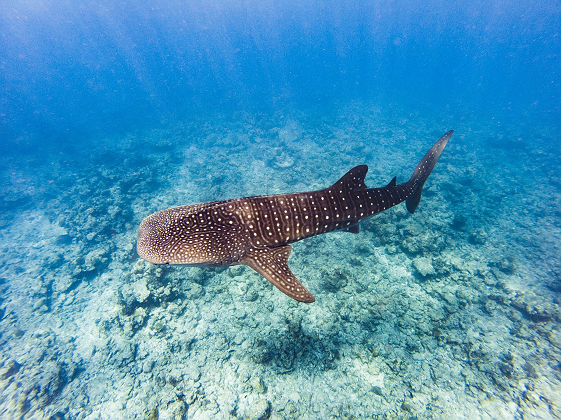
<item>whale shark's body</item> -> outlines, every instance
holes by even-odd
[[[315,299],[293,274],[287,264],[291,250],[290,243],[312,236],[344,228],[357,234],[359,221],[405,201],[408,211],[413,213],[419,203],[423,186],[453,132],[449,131],[435,143],[416,167],[410,180],[398,185],[395,178],[383,188],[367,188],[364,181],[368,168],[365,164],[353,168],[331,187],[318,191],[242,198],[176,207],[154,213],[142,221],[138,235],[137,250],[141,257],[155,264],[195,264],[228,265],[245,264],[254,269],[287,295],[301,302],[312,303]]]

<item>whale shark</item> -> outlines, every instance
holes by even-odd
[[[442,136],[423,157],[408,181],[397,185],[396,176],[386,186],[378,188],[367,188],[364,181],[368,168],[365,164],[354,167],[330,187],[316,191],[284,194],[255,196],[179,206],[159,211],[148,216],[141,222],[138,233],[137,250],[140,257],[154,264],[231,265],[245,264],[260,274],[285,294],[300,302],[311,303],[316,300],[290,270],[288,262],[292,247],[288,244],[313,236],[337,230],[345,230],[355,233],[359,233],[359,222],[405,201],[407,210],[413,214],[420,201],[423,187],[452,134],[452,130]]]

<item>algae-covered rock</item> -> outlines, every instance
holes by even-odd
[[[138,307],[134,312],[131,317],[131,326],[133,331],[135,331],[142,327],[144,325],[147,314],[146,309],[142,307]]]
[[[67,292],[72,289],[79,283],[80,279],[74,276],[68,274],[64,274],[56,277],[53,284],[53,290],[58,293]]]
[[[347,285],[350,272],[346,269],[336,266],[321,270],[322,285],[323,289],[329,292],[336,292],[342,288]]]
[[[429,252],[435,252],[437,253],[443,250],[445,245],[445,236],[442,235],[435,231],[430,231],[426,229],[426,227],[415,224],[407,225],[403,230],[403,237],[400,244],[404,252],[411,256],[424,255]]]
[[[154,360],[150,359],[145,359],[142,366],[142,371],[145,373],[151,373],[155,364]]]
[[[459,213],[454,216],[451,227],[456,230],[462,230],[466,228],[467,222],[468,221],[467,217],[460,213]]]
[[[167,419],[180,420],[186,419],[187,415],[188,407],[186,403],[180,399],[176,399],[176,400],[169,403],[167,405],[165,408],[160,407],[159,414],[159,418],[163,419]]]
[[[506,274],[512,274],[514,273],[516,269],[516,265],[513,257],[506,257],[497,262],[497,266],[500,271]]]
[[[557,320],[561,320],[561,314],[555,305],[551,305],[541,297],[529,291],[524,293],[520,292],[515,294],[511,302],[512,306],[523,314],[527,318],[535,322],[543,322],[552,320],[553,318],[557,318]]]
[[[37,397],[41,405],[45,406],[50,403],[53,398],[58,394],[64,384],[64,371],[61,365],[60,365],[55,362],[51,361],[43,364],[39,377],[37,379],[37,386],[38,392]]]
[[[228,271],[227,271],[229,276],[232,277],[234,277],[242,275],[244,272],[244,267],[241,265],[235,265],[237,266],[233,266],[229,267]]]
[[[413,264],[417,272],[424,278],[428,278],[433,276],[437,273],[434,268],[430,259],[426,257],[421,257],[413,259]]]
[[[477,228],[472,231],[471,232],[468,239],[471,244],[478,245],[483,245],[487,240],[487,236],[488,236],[484,229],[480,228]]]
[[[100,268],[108,262],[109,249],[105,248],[98,247],[91,251],[86,255],[84,259],[84,263],[82,267],[82,271],[87,273],[92,272]]]
[[[196,283],[192,283],[186,294],[186,297],[191,300],[195,300],[201,297],[204,293],[204,289],[200,284]]]
[[[248,402],[245,407],[240,414],[242,418],[249,420],[265,420],[270,418],[271,414],[271,404],[268,400],[260,399],[260,400]]]
[[[131,314],[133,313],[135,308],[140,304],[146,301],[150,297],[150,292],[147,286],[147,279],[143,277],[131,284],[125,284],[120,288],[121,302],[124,307],[123,311],[126,313]]]
[[[145,420],[158,420],[159,418],[159,411],[157,407],[154,407],[146,412],[145,415]]]
[[[244,296],[244,299],[249,302],[253,302],[256,301],[259,296],[259,294],[257,290],[253,287],[249,287]]]
[[[134,361],[136,357],[137,344],[132,344],[127,341],[125,337],[112,337],[108,344],[108,349],[109,355],[108,359],[114,364],[121,367],[126,366]]]
[[[289,155],[285,153],[281,153],[277,158],[273,160],[273,164],[276,168],[281,169],[286,169],[291,168],[294,164],[295,162],[293,158]]]
[[[0,368],[0,379],[4,380],[7,379],[12,376],[18,372],[21,366],[15,361],[11,359],[8,359]]]
[[[267,389],[266,385],[261,377],[254,377],[252,381],[252,386],[254,391],[259,394],[263,394],[266,393]]]

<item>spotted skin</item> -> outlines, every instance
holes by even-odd
[[[395,178],[383,188],[367,188],[364,181],[368,168],[365,164],[353,168],[331,187],[316,191],[278,195],[258,196],[175,207],[154,213],[143,220],[139,229],[137,249],[141,257],[155,264],[194,264],[227,265],[245,264],[252,268],[289,296],[301,302],[312,303],[315,299],[293,274],[287,264],[291,250],[290,243],[323,233],[343,229],[358,233],[359,221],[405,201],[408,210],[413,214],[419,203],[423,186],[453,132],[449,131],[435,143],[416,167],[410,180],[398,185]]]

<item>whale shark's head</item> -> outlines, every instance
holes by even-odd
[[[176,234],[180,221],[177,217],[172,217],[174,213],[164,210],[153,214],[147,217],[142,221],[138,232],[137,247],[137,251],[140,257],[154,264],[170,264],[179,263],[179,259],[184,259],[183,242],[182,236]]]
[[[157,212],[145,218],[139,228],[137,244],[137,251],[140,257],[154,264],[230,264],[243,255],[245,250],[243,237],[238,226],[230,222],[232,216],[227,214],[218,206],[187,205]]]

